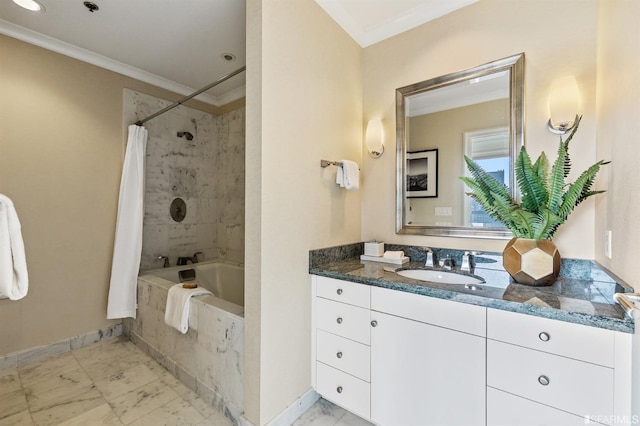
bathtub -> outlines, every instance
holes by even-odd
[[[195,280],[198,285],[212,292],[214,296],[240,306],[244,306],[244,268],[240,265],[218,261],[209,261],[187,265],[146,271],[139,275],[149,275],[161,278],[173,283],[180,283],[180,271],[195,270]]]
[[[244,271],[241,265],[218,261],[209,261],[188,265],[145,271],[139,275],[137,282],[137,299],[138,305],[136,318],[128,318],[124,321],[123,332],[135,344],[153,358],[189,388],[197,393],[207,402],[237,424],[243,412],[244,304]],[[203,295],[192,298],[190,302],[189,329],[185,335],[164,323],[164,315],[169,288],[180,282],[180,271],[194,270],[196,284],[211,291],[214,295]]]

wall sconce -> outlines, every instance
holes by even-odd
[[[383,154],[384,150],[384,135],[382,123],[381,119],[371,119],[368,123],[366,131],[365,141],[368,153],[370,157],[375,158],[379,158]]]
[[[574,76],[568,76],[558,80],[552,85],[548,100],[549,115],[550,117],[547,125],[549,130],[553,133],[562,135],[573,129],[578,119],[581,107],[580,104],[580,96],[577,83]]]
[[[35,0],[13,0],[14,3],[21,7],[30,11],[38,12],[42,12],[44,11],[44,7],[42,4]]]

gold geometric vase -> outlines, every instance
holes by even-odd
[[[560,273],[561,259],[560,253],[554,243],[549,240],[539,240],[520,238],[513,238],[507,244],[503,252],[503,265],[505,269],[517,283],[533,286],[548,286],[553,284],[557,279]]]

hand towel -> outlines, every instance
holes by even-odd
[[[341,164],[337,171],[336,182],[338,184],[342,187],[350,191],[357,191],[359,188],[359,169],[358,164],[352,161],[348,160],[341,160],[340,163]]]
[[[12,300],[18,300],[24,297],[28,291],[28,275],[24,245],[21,233],[21,225],[12,201],[7,197],[0,193],[0,296],[5,296]]]
[[[402,251],[385,251],[383,256],[384,258],[393,259],[402,259],[404,256],[404,252]]]
[[[190,297],[207,294],[212,294],[211,292],[203,288],[199,287],[191,289],[183,288],[181,284],[176,284],[169,289],[164,319],[166,324],[175,328],[183,334],[185,334],[188,330],[188,323],[190,307]]]

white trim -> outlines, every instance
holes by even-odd
[[[442,2],[427,1],[422,5],[408,10],[387,20],[367,28],[346,10],[343,4],[346,0],[315,0],[360,46],[364,48],[418,26],[478,1],[479,0],[462,0]]]
[[[191,88],[107,57],[45,35],[7,21],[0,19],[0,33],[17,39],[55,52],[126,76],[178,94],[186,96],[198,89]],[[195,99],[217,107],[244,97],[245,91],[244,86],[219,96],[214,96],[206,94],[199,94]]]
[[[310,388],[306,393],[301,396],[278,415],[268,422],[266,426],[289,426],[304,413],[310,408],[320,399],[320,395]]]

